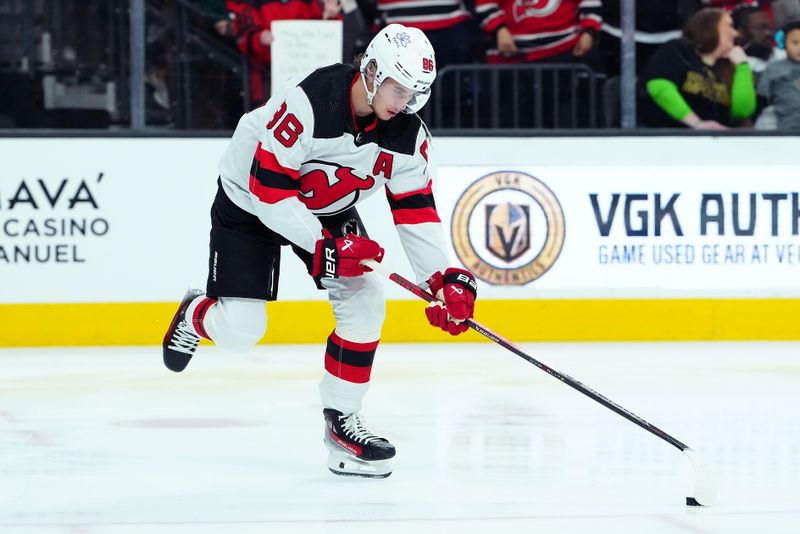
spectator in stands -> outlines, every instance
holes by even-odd
[[[796,132],[800,132],[800,19],[786,25],[783,29],[783,37],[787,58],[768,65],[760,80],[758,87],[758,93],[774,106],[777,119],[778,129]]]
[[[721,8],[730,13],[731,13],[743,7],[760,7],[768,16],[770,20],[774,20],[772,6],[773,0],[701,0],[703,7]]]
[[[641,98],[643,118],[646,125],[656,127],[678,127],[682,125],[696,129],[713,130],[725,130],[729,127],[742,124],[752,116],[756,107],[756,99],[752,71],[747,62],[747,56],[741,47],[735,45],[736,32],[730,15],[720,8],[703,8],[690,18],[684,30],[684,38],[672,41],[662,46],[651,58],[641,77],[645,95]]]
[[[760,7],[742,4],[735,8],[731,13],[734,25],[739,35],[736,42],[747,52],[747,59],[753,71],[755,85],[758,86],[759,78],[769,63],[783,59],[787,56],[782,49],[775,46],[775,35],[774,24],[765,11]],[[774,108],[762,97],[757,100],[758,106],[757,118],[755,122],[756,129],[765,130],[777,129],[777,119]]]
[[[787,56],[784,51],[774,46],[775,30],[773,22],[761,7],[743,6],[735,9],[732,13],[733,24],[738,33],[737,44],[741,46],[748,56],[748,60],[757,82],[760,74],[766,67],[768,63],[783,59]]]
[[[259,0],[228,0],[226,6],[233,16],[233,32],[239,49],[251,59],[251,100],[254,106],[263,105],[270,93],[269,84],[264,81],[268,75],[271,58],[270,48],[273,38],[270,30],[272,21],[283,20],[331,19],[340,15],[341,7],[338,0],[285,0],[270,2],[263,2]]]
[[[341,10],[341,17],[343,25],[343,63],[349,63],[358,55],[364,52],[373,35],[371,25],[367,24],[365,14],[358,0],[340,0]]]
[[[594,46],[601,23],[601,0],[548,0],[544,2],[536,0],[476,0],[476,11],[481,25],[492,37],[493,45],[485,53],[489,64],[520,64],[524,63],[557,64],[585,63]],[[518,76],[521,91],[512,90],[516,81],[505,80],[501,81],[502,122],[507,122],[509,113],[518,104],[520,109],[519,116],[511,117],[513,124],[522,127],[566,127],[586,125],[589,118],[588,107],[589,103],[583,87],[573,87],[570,73],[565,70],[543,69],[540,85],[531,71],[521,71]],[[542,114],[536,118],[532,110],[537,108],[539,102]],[[573,90],[580,95],[573,99]],[[579,107],[573,109],[572,101]]]
[[[700,8],[699,0],[641,0],[636,3],[635,37],[636,47],[636,73],[640,72],[651,56],[663,43],[681,37],[681,31],[687,19]],[[601,56],[604,70],[608,78],[621,75],[620,60],[621,36],[621,0],[602,0],[602,27],[600,32],[598,49]]]
[[[475,59],[473,52],[477,36],[476,27],[462,0],[377,0],[377,7],[381,26],[397,23],[410,27],[415,27],[425,32],[435,51],[438,71],[450,64],[464,64],[473,63]]]
[[[519,63],[539,61],[562,62],[572,62],[585,56],[594,46],[596,37],[601,25],[601,0],[549,0],[545,3],[535,0],[476,0],[476,9],[482,27],[493,36],[497,46],[487,50],[487,62],[492,63]]]
[[[233,23],[229,12],[226,6],[226,0],[194,0],[210,25],[219,36],[224,37],[231,37],[233,34]]]
[[[242,95],[244,81],[238,73],[211,62],[198,61],[193,66],[194,86],[192,95],[197,102],[191,114],[192,122],[197,123],[196,127],[214,129],[221,128],[234,129],[241,115],[245,112]],[[202,15],[202,24],[210,35],[221,45],[227,48],[237,49],[233,33],[233,23],[231,13],[227,10],[226,0],[193,0]]]

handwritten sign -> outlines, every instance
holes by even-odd
[[[271,46],[271,84],[273,93],[284,83],[293,76],[313,69],[342,61],[342,22],[338,20],[282,20],[272,22],[273,42]]]

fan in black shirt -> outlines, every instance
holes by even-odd
[[[756,102],[752,71],[747,63],[744,51],[733,44],[738,32],[733,27],[730,15],[720,9],[707,8],[699,11],[687,23],[683,38],[666,43],[653,56],[645,69],[641,78],[642,119],[645,125],[653,127],[679,127],[683,125],[699,129],[721,130],[737,125],[751,116],[755,110]]]

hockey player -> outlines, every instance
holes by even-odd
[[[336,474],[385,478],[392,472],[388,461],[396,452],[390,441],[369,431],[359,417],[385,314],[382,280],[359,262],[367,259],[381,261],[384,250],[369,237],[354,204],[385,186],[396,228],[418,281],[438,296],[440,302],[425,309],[430,324],[456,335],[468,329],[463,320],[472,317],[476,292],[475,278],[466,270],[451,267],[427,169],[430,141],[427,129],[415,113],[427,102],[436,73],[433,49],[422,31],[393,23],[376,34],[356,68],[337,63],[289,81],[264,106],[243,116],[220,162],[219,188],[211,210],[209,271],[206,293],[191,289],[183,299],[163,340],[165,366],[178,373],[187,366],[202,336],[229,350],[248,350],[264,336],[267,324],[265,301],[276,300],[281,247],[288,244],[303,262],[319,288],[327,290],[337,326],[327,339],[324,375],[320,383],[329,469]]]

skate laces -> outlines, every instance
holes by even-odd
[[[355,440],[364,443],[369,443],[383,439],[366,429],[358,414],[354,413],[349,415],[340,415],[339,418],[346,436],[350,437]]]
[[[176,327],[174,332],[170,340],[169,349],[191,355],[195,352],[200,340],[200,338],[194,331],[187,321],[183,320],[182,319]]]

